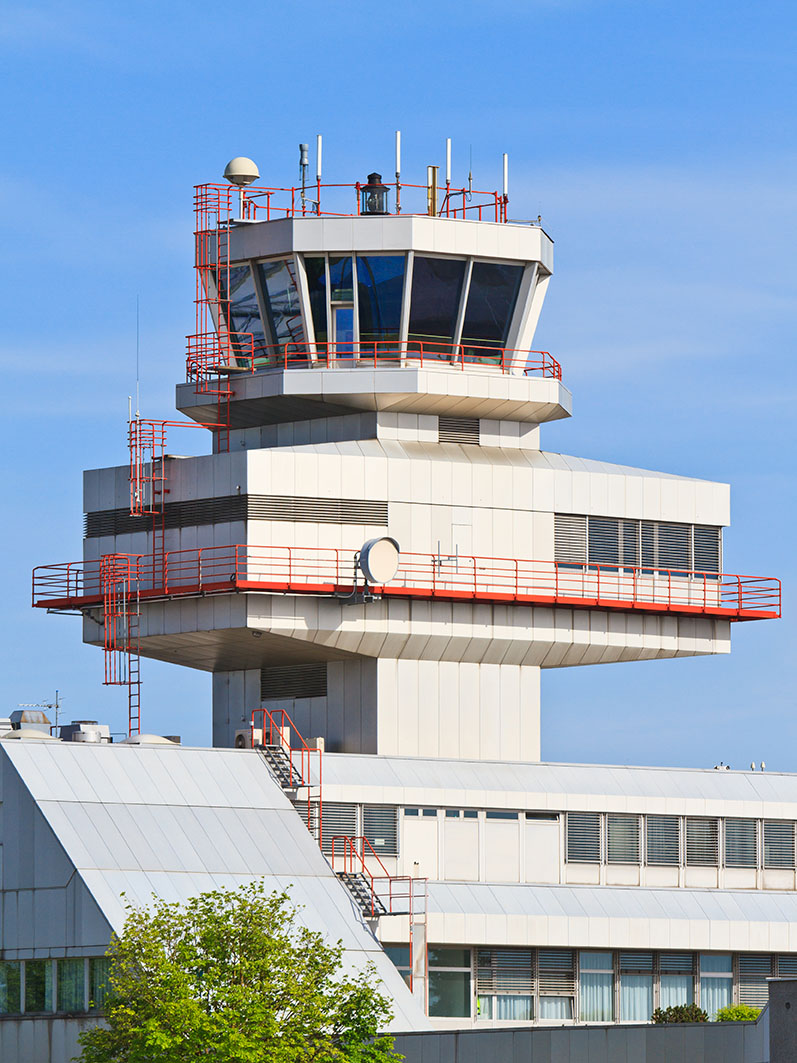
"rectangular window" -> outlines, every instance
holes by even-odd
[[[694,569],[701,573],[719,573],[721,557],[721,528],[685,524],[635,520],[616,517],[583,516],[557,513],[555,517],[555,561],[562,563],[586,564],[625,568],[641,567],[650,573],[661,571],[681,576]]]
[[[419,808],[406,808],[403,810],[404,816],[419,817]]]
[[[319,344],[326,344],[328,337],[326,266],[324,257],[305,257],[304,261],[309,293],[311,313],[315,337],[315,341]],[[318,355],[324,357],[326,353],[325,347]]]
[[[17,1014],[21,1011],[21,963],[16,961],[0,961],[0,1015]]]
[[[49,960],[27,960],[25,964],[25,996],[24,1009],[26,1013],[45,1013],[54,1011],[53,974],[53,962]]]
[[[718,860],[718,821],[712,818],[694,817],[687,817],[686,822],[686,866],[717,866]]]
[[[505,348],[506,341],[523,273],[523,267],[492,262],[473,262],[463,326],[462,345],[466,358],[488,361],[496,361],[498,356],[491,356],[489,348]]]
[[[653,953],[643,952],[641,953],[620,953],[620,1020],[626,1022],[650,1022],[653,1010]]]
[[[566,818],[566,841],[567,863],[600,863],[601,854],[600,833],[601,818],[600,813],[588,813],[568,812]]]
[[[436,817],[438,813],[438,810],[434,808],[426,808],[422,810],[422,815],[425,817]]]
[[[433,1017],[455,1017],[460,1018],[471,1017],[471,983],[470,950],[466,949],[446,947],[435,947],[428,950],[429,976],[429,1015]]]
[[[763,824],[763,840],[764,858],[763,863],[765,868],[793,868],[795,852],[794,839],[794,823],[790,821],[769,821],[765,820]]]
[[[414,353],[450,355],[455,332],[465,271],[465,259],[436,259],[415,255],[413,265],[408,343],[408,352],[410,356]]]
[[[757,822],[753,819],[742,819],[730,818],[725,820],[725,867],[754,868],[758,867],[757,844]]]
[[[646,819],[646,861],[649,866],[678,866],[680,862],[680,818],[676,816],[648,815]]]
[[[739,1002],[760,1008],[764,1007],[768,1000],[768,984],[767,979],[773,975],[773,957],[769,955],[749,955],[741,954],[738,959],[739,973]]]
[[[394,856],[398,854],[398,809],[394,806],[367,805],[363,806],[363,834],[379,856]]]
[[[360,355],[366,358],[374,354],[379,348],[372,345],[385,341],[390,345],[381,352],[388,360],[397,361],[399,356],[398,345],[405,267],[405,255],[358,256],[357,261]]]
[[[611,952],[580,952],[580,1022],[613,1022],[614,1016],[613,965]]]
[[[721,529],[717,527],[701,526],[693,526],[694,548],[693,567],[697,572],[719,573],[721,565]]]
[[[86,1011],[85,992],[85,963],[84,959],[66,958],[57,960],[57,1011],[72,1013]]]
[[[89,1008],[103,1010],[110,988],[109,982],[110,966],[110,960],[104,957],[90,958],[89,965]]]
[[[797,955],[792,954],[790,955],[781,955],[777,957],[777,971],[779,977],[797,977]]]
[[[541,949],[538,953],[539,1009],[540,1020],[572,1020],[574,1016],[575,972],[574,967],[574,953],[570,950],[546,950]]]
[[[659,958],[660,976],[660,1007],[665,1010],[667,1007],[693,1003],[694,999],[694,961],[692,953],[661,953]]]
[[[408,986],[411,986],[412,981],[411,976],[411,958],[410,947],[406,945],[384,945],[383,948],[388,957],[397,969]]]
[[[638,816],[622,815],[609,813],[606,817],[607,849],[607,859],[609,864],[640,864],[640,821]]]
[[[530,1021],[533,1017],[533,996],[535,987],[533,953],[531,949],[494,949],[490,950],[479,950],[477,956],[477,1015],[481,1018],[490,1018],[503,1021]]]
[[[500,810],[488,810],[486,813],[486,819],[503,820],[518,820],[518,813],[516,812]]]
[[[273,342],[281,347],[279,351],[270,353],[280,358],[286,349],[289,357],[295,349],[301,350],[305,349],[305,333],[296,281],[295,266],[291,259],[260,263],[259,270]]]
[[[730,954],[704,954],[700,955],[700,1005],[708,1014],[710,1021],[715,1021],[718,1010],[732,1003],[733,990],[732,958]]]
[[[555,561],[583,565],[587,559],[587,520],[586,516],[555,514]]]

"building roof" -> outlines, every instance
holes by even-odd
[[[113,930],[122,930],[126,904],[147,905],[155,896],[180,903],[204,891],[229,888],[261,878],[273,890],[286,890],[301,909],[300,920],[332,942],[342,939],[352,968],[362,968],[370,959],[395,1001],[395,1029],[425,1028],[425,1020],[413,1003],[401,979],[363,921],[347,889],[340,882],[257,752],[244,750],[190,749],[173,746],[126,746],[101,744],[2,742],[0,754],[9,760]],[[14,845],[12,822],[4,822],[4,843]],[[13,783],[4,771],[3,790]]]

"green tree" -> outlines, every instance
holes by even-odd
[[[181,905],[155,899],[149,909],[128,905],[125,926],[109,947],[110,971],[104,1008],[106,1025],[91,1028],[81,1035],[82,1063],[206,1063],[210,1059],[233,1063],[339,1063],[385,1063],[403,1058],[394,1053],[392,1039],[378,1034],[392,1016],[389,999],[378,990],[374,966],[354,977],[343,972],[343,944],[327,945],[321,935],[302,926],[287,893],[268,893],[262,883],[252,883],[236,890],[207,892]]]
[[[652,1023],[659,1024],[705,1023],[709,1020],[707,1013],[697,1005],[695,1003],[670,1006],[664,1009],[658,1008],[652,1013]]]

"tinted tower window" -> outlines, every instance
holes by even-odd
[[[453,342],[465,270],[465,260],[436,259],[416,256],[413,265],[412,290],[409,329],[410,352],[421,350],[418,345],[423,344],[424,354],[440,351],[446,354],[450,353],[450,346]]]
[[[510,323],[516,300],[524,267],[492,263],[474,262],[463,328],[462,343],[467,358],[497,361],[497,357],[480,348],[505,348]]]

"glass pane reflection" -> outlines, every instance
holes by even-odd
[[[465,260],[438,259],[415,256],[413,264],[410,317],[408,340],[423,344],[424,354],[438,350],[446,354],[450,353],[448,348],[453,342],[465,271]]]
[[[287,344],[293,344],[298,350],[305,346],[305,333],[294,271],[293,262],[283,260],[263,263],[259,266],[261,281],[266,298],[267,310],[269,315],[273,342],[283,347]]]
[[[229,269],[229,295],[226,290],[227,284],[227,272],[223,271],[219,278],[219,293],[222,300],[231,299],[229,329],[235,333],[252,333],[255,350],[265,346],[266,340],[256,295],[254,280],[250,267],[246,266],[234,266]],[[241,353],[248,351],[248,342],[241,344],[239,349]]]
[[[308,285],[311,311],[316,342],[320,344],[328,342],[327,311],[327,301],[325,259],[320,257],[305,257],[304,262]]]
[[[466,358],[495,363],[500,359],[479,348],[504,348],[519,289],[524,267],[494,263],[474,262],[473,267],[463,327],[462,343]]]
[[[404,281],[405,262],[404,255],[390,256],[357,256],[357,274],[359,309],[359,333],[361,343],[369,344],[381,341],[398,342]],[[370,347],[361,348],[361,354],[366,357],[373,352]],[[384,352],[397,355],[396,348],[392,346]]]

